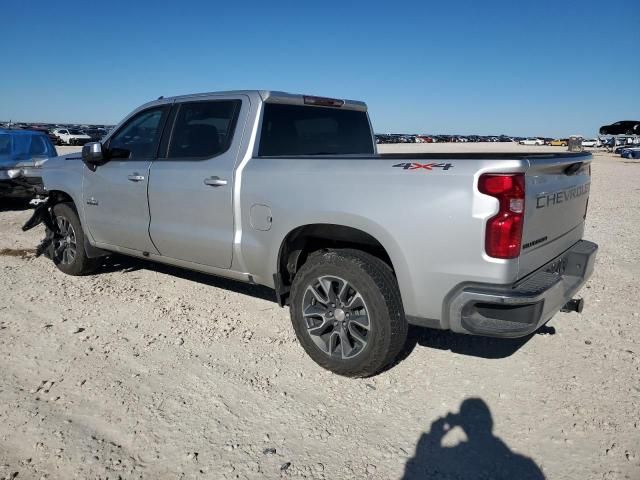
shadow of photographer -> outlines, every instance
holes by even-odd
[[[421,436],[414,455],[406,464],[403,480],[415,480],[432,479],[445,480],[449,479],[536,480],[545,478],[541,470],[533,460],[523,455],[515,453],[499,438],[493,434],[493,419],[487,404],[480,398],[471,398],[463,401],[458,414],[450,413],[432,422],[430,430]],[[457,426],[465,433],[466,439],[453,446],[446,446],[445,437]]]

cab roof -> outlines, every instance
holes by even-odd
[[[263,90],[229,90],[231,91],[208,92],[198,93],[169,97],[161,97],[157,100],[147,105],[162,101],[164,103],[174,101],[183,101],[194,100],[199,98],[212,96],[245,95],[267,103],[279,103],[299,105],[311,105],[307,100],[311,98],[329,100],[341,103],[340,107],[345,109],[366,111],[367,107],[365,103],[360,101],[338,98],[319,97],[311,95],[290,93],[281,91]]]

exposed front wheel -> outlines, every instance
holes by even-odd
[[[291,301],[291,317],[296,334],[305,351],[321,366],[338,374],[353,377],[364,377],[374,375],[382,370],[397,357],[406,340],[407,328],[397,282],[390,267],[374,256],[357,250],[344,249],[319,252],[312,254],[294,278]]]
[[[53,232],[48,232],[48,235],[52,236],[53,240],[50,245],[48,255],[60,271],[70,275],[84,275],[93,272],[97,265],[97,261],[87,256],[84,245],[84,234],[77,214],[74,208],[69,203],[58,203],[53,208],[53,212],[58,230],[57,234],[53,236]]]

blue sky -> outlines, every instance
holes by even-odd
[[[321,2],[247,2],[114,0],[101,3],[34,1],[3,2],[0,20],[3,64],[0,79],[0,120],[58,122],[116,123],[137,105],[160,96],[229,89],[260,88],[366,100],[376,132],[462,133],[561,136],[571,134],[594,135],[600,125],[623,119],[640,119],[640,3],[635,0],[610,1],[456,1],[358,2],[325,0]]]

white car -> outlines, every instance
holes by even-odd
[[[526,139],[520,140],[518,143],[521,145],[544,145],[544,140],[536,138],[528,138]]]
[[[91,137],[82,131],[78,129],[68,128],[59,128],[61,129],[56,129],[52,132],[60,139],[61,144],[72,145],[83,145],[88,142],[91,141]]]
[[[594,139],[583,139],[582,142],[582,146],[585,147],[594,147],[598,146],[598,140]]]

